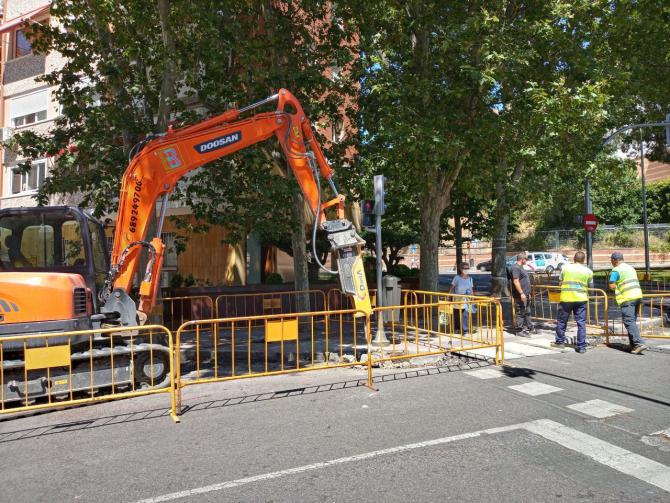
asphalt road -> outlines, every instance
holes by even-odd
[[[1,502],[70,501],[123,502],[194,501],[443,501],[670,502],[670,352],[655,350],[638,357],[602,347],[583,355],[572,352],[516,360],[502,371],[490,366],[471,370],[439,369],[392,371],[377,382],[378,392],[357,384],[360,371],[345,369],[186,388],[183,402],[189,407],[178,426],[165,414],[166,397],[156,396],[54,412],[0,423],[0,441],[3,457]],[[612,417],[597,418],[609,409],[613,407]]]

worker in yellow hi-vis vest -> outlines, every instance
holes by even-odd
[[[643,295],[636,271],[633,267],[625,263],[623,255],[619,252],[614,252],[611,256],[611,263],[613,268],[610,274],[609,281],[610,289],[615,292],[615,297],[621,311],[623,323],[627,331],[629,339],[631,353],[636,354],[641,354],[646,348],[640,334],[637,324],[637,316]]]
[[[589,283],[593,275],[592,271],[584,265],[585,253],[580,251],[574,255],[574,264],[564,264],[561,270],[560,293],[560,301],[557,322],[555,342],[550,345],[556,348],[565,348],[565,333],[570,314],[573,314],[577,327],[577,339],[575,347],[575,351],[582,354],[586,352],[586,320]]]

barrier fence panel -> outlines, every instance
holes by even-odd
[[[162,305],[162,325],[173,331],[186,322],[193,320],[208,319],[215,318],[214,303],[211,297],[207,296],[187,296],[182,297],[169,297],[161,299],[158,303]]]
[[[645,339],[670,339],[670,293],[648,293],[643,295],[638,311],[637,323],[641,336]],[[626,336],[628,335],[619,312],[617,318],[613,317],[609,327],[609,336]]]
[[[174,401],[173,387],[174,383],[172,334],[167,328],[156,325],[10,336],[0,338],[0,414],[14,413],[168,392]]]
[[[354,309],[354,304],[350,295],[345,294],[338,288],[332,288],[326,292],[327,309],[331,310],[344,309]],[[377,299],[376,297],[377,289],[372,289],[368,291],[372,307],[375,307]]]
[[[534,287],[530,301],[531,315],[536,320],[556,323],[559,310],[561,286],[541,284]],[[587,313],[586,318],[587,333],[594,335],[607,335],[608,325],[608,320],[610,316],[610,305],[608,296],[604,290],[589,287],[588,292]],[[515,309],[512,309],[514,324],[516,315]],[[572,316],[569,323],[574,324]]]
[[[215,315],[216,319],[225,318],[251,317],[278,314],[324,311],[328,310],[326,295],[322,290],[308,290],[304,291],[287,291],[220,295],[215,300]]]
[[[488,297],[455,295],[455,294],[420,291],[406,291],[404,305],[400,307],[387,306],[375,309],[375,313],[384,312],[387,320],[385,324],[385,334],[390,343],[386,345],[375,345],[372,350],[388,354],[377,361],[400,359],[442,353],[447,351],[458,352],[473,350],[492,349],[490,356],[495,358],[496,365],[504,359],[504,342],[502,328],[502,310],[497,300]]]
[[[181,410],[181,389],[187,386],[238,379],[284,374],[296,372],[362,365],[359,361],[361,354],[368,354],[369,338],[369,319],[363,312],[352,310],[325,311],[225,318],[190,321],[180,326],[175,335],[176,359],[176,369],[175,400],[177,411]],[[370,368],[368,364],[368,385],[371,385]]]

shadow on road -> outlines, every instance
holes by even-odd
[[[582,384],[605,390],[611,391],[643,400],[661,405],[670,407],[670,402],[647,396],[627,390],[600,383],[540,370],[525,368],[517,368],[504,366],[503,369],[504,374],[510,377],[526,377],[533,379],[538,375],[549,376],[564,380]]]
[[[160,408],[107,416],[85,420],[46,425],[0,433],[0,444],[46,436],[73,432],[149,420],[159,419],[168,420],[170,413],[170,409]],[[282,390],[201,402],[182,407],[182,416],[200,411],[242,405],[270,400],[282,399],[305,395],[362,387],[366,385],[364,378]],[[489,361],[472,360],[444,366],[410,369],[399,372],[390,372],[384,375],[378,375],[373,378],[373,383],[387,382],[452,372],[470,370],[491,365]],[[43,411],[44,415],[54,411]],[[2,421],[9,421],[13,418],[6,418]],[[88,404],[83,407],[90,406],[96,404]]]

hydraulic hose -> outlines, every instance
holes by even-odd
[[[324,272],[335,275],[339,274],[338,272],[327,268],[319,259],[316,246],[316,238],[321,210],[321,192],[320,175],[318,169],[314,160],[314,156],[310,152],[309,163],[312,168],[314,178],[316,182],[317,188],[318,199],[312,234],[312,250],[315,261]]]

